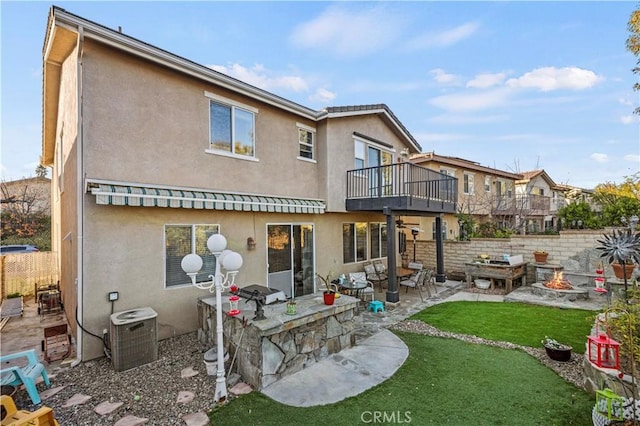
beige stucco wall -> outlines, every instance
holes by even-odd
[[[135,58],[114,53],[100,45],[87,43],[84,58],[84,127],[87,176],[91,178],[262,194],[318,198],[318,164],[298,159],[299,147],[296,123],[302,123],[313,127],[314,123],[301,117],[229,92],[225,89],[194,79],[187,78],[172,71],[154,66]],[[207,153],[209,137],[209,98],[205,96],[205,90],[258,109],[255,119],[255,161]]]
[[[54,167],[52,173],[52,250],[59,253],[61,287],[66,315],[71,329],[76,332],[76,311],[77,289],[76,282],[78,278],[77,255],[79,241],[78,230],[77,194],[78,134],[78,72],[77,49],[74,49],[64,61],[62,67],[58,105],[59,114],[57,118],[54,154]]]
[[[407,147],[392,131],[379,116],[368,115],[370,116],[356,116],[333,118],[326,122],[326,155],[331,157],[325,160],[327,169],[326,179],[323,184],[322,198],[326,199],[330,210],[338,212],[345,212],[346,186],[346,171],[354,169],[354,158],[355,146],[353,132],[357,132],[372,138],[392,145],[393,148],[382,148],[393,153],[394,161],[398,159],[400,150]]]
[[[113,306],[115,312],[148,306],[158,313],[159,339],[197,330],[196,305],[197,298],[209,293],[191,286],[186,275],[184,286],[166,288],[164,282],[164,226],[168,224],[220,224],[221,233],[228,239],[228,248],[241,254],[245,262],[236,279],[240,286],[252,284],[267,285],[267,224],[314,224],[315,236],[316,271],[324,275],[330,272],[334,275],[363,270],[361,263],[342,264],[342,222],[384,222],[384,216],[367,214],[274,214],[243,212],[228,212],[165,208],[106,206],[96,205],[93,195],[85,195],[85,214],[87,218],[84,229],[84,327],[96,335],[109,326],[111,303],[106,299],[109,291],[118,291],[121,297]],[[87,338],[84,350],[84,360],[103,355],[99,340]],[[245,245],[249,235],[256,239],[256,249],[249,251]]]

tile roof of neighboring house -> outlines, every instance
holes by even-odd
[[[522,183],[526,183],[534,179],[539,176],[546,180],[549,185],[552,189],[559,189],[557,185],[546,172],[544,169],[528,171],[521,173],[523,177],[520,181],[515,184]]]
[[[413,155],[409,158],[412,163],[419,164],[433,161],[439,163],[459,167],[465,169],[474,170],[497,176],[503,177],[516,180],[519,180],[523,178],[523,174],[514,173],[492,168],[485,166],[483,166],[476,162],[457,157],[439,155],[434,152],[429,152]]]
[[[75,41],[67,35],[73,32],[73,28],[82,28],[83,37],[106,43],[113,47],[143,58],[215,84],[252,98],[316,121],[337,114],[374,114],[384,111],[390,122],[417,152],[421,152],[421,147],[406,128],[387,106],[383,104],[325,108],[319,111],[307,107],[219,72],[209,67],[197,63],[122,33],[120,29],[117,31],[69,12],[57,6],[51,6],[43,48],[43,55],[45,59],[45,69],[43,73],[44,87],[43,100],[54,96],[55,92],[47,93],[47,64],[60,62],[60,58],[51,56],[68,54],[68,49],[63,49],[59,52],[53,52],[49,49],[56,37],[65,38],[65,42],[75,46]],[[55,138],[55,133],[50,132],[43,135],[43,164],[50,164],[53,158],[52,143],[46,142]],[[53,32],[54,20],[64,26],[67,34]],[[43,106],[45,118],[55,114],[47,109],[46,102]],[[55,101],[49,108],[55,108]],[[51,72],[54,79],[56,71]]]

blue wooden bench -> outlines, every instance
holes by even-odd
[[[34,404],[39,404],[41,401],[36,385],[36,381],[39,376],[42,376],[45,384],[50,387],[50,382],[44,366],[39,360],[34,349],[1,356],[0,357],[0,365],[2,368],[0,371],[0,384],[15,386],[24,385],[30,397]],[[22,359],[20,358],[26,358],[26,365],[22,361],[22,365],[5,367],[3,366],[9,361]]]

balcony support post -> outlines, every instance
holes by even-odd
[[[443,256],[444,250],[442,234],[442,215],[435,216],[436,249],[436,282],[446,282],[446,276],[444,270],[444,258]]]
[[[397,265],[396,254],[396,238],[395,219],[392,209],[384,206],[383,211],[386,217],[387,231],[387,246],[388,278],[388,288],[386,294],[386,302],[395,303],[399,302],[399,294],[397,282],[396,265]]]

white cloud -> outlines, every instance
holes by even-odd
[[[336,95],[335,93],[323,88],[318,88],[309,98],[310,101],[325,104],[327,104],[331,102],[335,99]]]
[[[622,105],[630,107],[633,106],[633,102],[631,99],[627,98],[619,98],[618,101]]]
[[[591,159],[599,163],[605,163],[609,161],[609,158],[607,154],[601,153],[592,153],[590,156]]]
[[[640,154],[628,154],[624,156],[624,159],[627,161],[638,163],[640,166]]]
[[[449,85],[447,86],[456,85],[460,85],[460,77],[454,74],[447,73],[442,69],[438,68],[430,71],[429,72],[433,77],[435,81],[442,85]]]
[[[409,50],[419,50],[437,47],[448,47],[470,37],[477,32],[480,27],[478,23],[470,22],[458,26],[438,33],[427,33],[415,38],[407,43],[405,47]]]
[[[387,8],[379,6],[367,9],[348,10],[342,5],[330,7],[315,19],[301,24],[295,28],[290,36],[291,43],[301,48],[323,49],[332,53],[360,56],[372,53],[390,44],[398,37],[405,25],[404,21],[401,17],[393,15]]]
[[[509,79],[506,84],[512,88],[531,88],[540,90],[545,92],[548,91],[565,89],[572,90],[583,90],[594,86],[604,79],[592,71],[575,67],[566,67],[562,68],[550,67],[542,67],[526,73],[518,78]]]
[[[506,77],[506,73],[482,73],[484,74],[479,74],[474,78],[468,82],[466,86],[470,88],[478,88],[483,89],[491,87],[498,85],[502,83]]]
[[[266,69],[260,64],[256,64],[251,68],[247,68],[239,64],[232,64],[228,66],[218,65],[210,65],[209,67],[217,71],[247,83],[268,91],[283,90],[297,92],[303,92],[308,90],[308,84],[302,77],[291,75],[278,76],[273,72]]]
[[[630,124],[637,123],[638,121],[638,117],[630,114],[630,115],[621,116],[620,119],[621,122],[626,125],[626,124]]]
[[[435,106],[448,111],[469,111],[493,108],[504,105],[508,100],[508,92],[503,89],[497,89],[479,93],[473,93],[469,94],[463,93],[449,94],[436,97],[430,99],[429,103]]]

